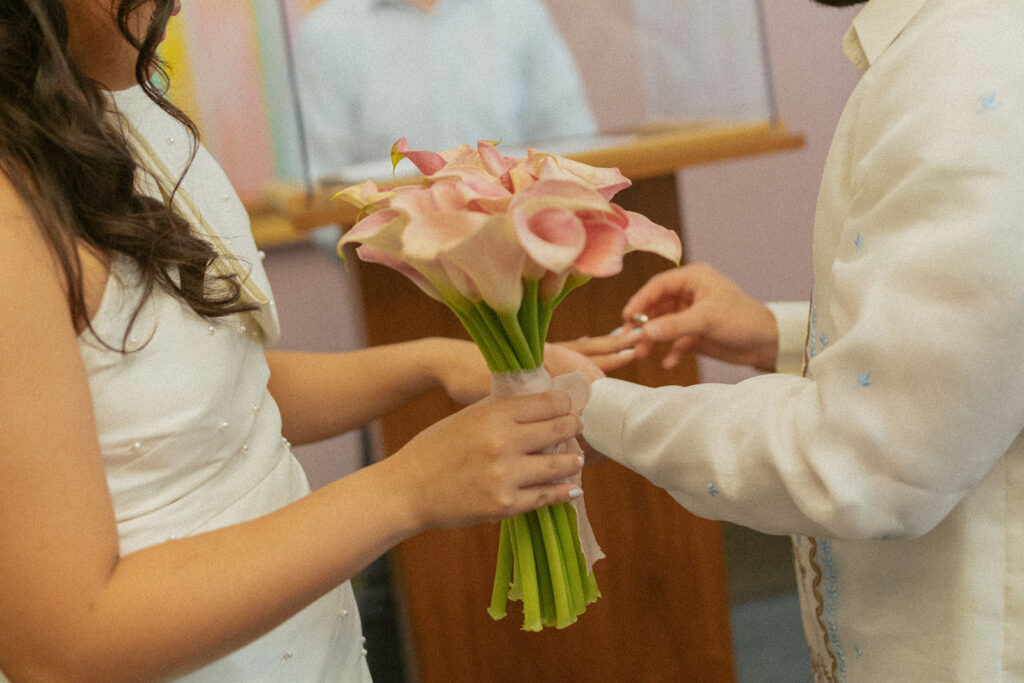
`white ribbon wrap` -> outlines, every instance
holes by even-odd
[[[504,373],[492,373],[491,394],[498,398],[557,390],[568,393],[572,402],[572,410],[577,416],[581,413],[589,397],[590,383],[581,372],[576,372],[552,378],[544,366],[536,369],[522,372]],[[577,531],[588,572],[592,571],[594,563],[605,556],[598,544],[587,516],[583,496],[570,501],[576,513]],[[579,443],[573,438],[544,453],[582,453]],[[581,474],[577,474],[567,480],[581,487]]]

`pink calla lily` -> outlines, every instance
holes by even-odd
[[[523,163],[523,160],[519,160],[511,166],[505,174],[501,178],[502,185],[511,192],[515,193],[520,192],[530,186],[537,181],[536,176],[532,175]]]
[[[501,178],[513,164],[515,160],[502,156],[497,150],[494,144],[487,141],[479,141],[477,147],[477,151],[484,167],[490,174],[496,178]]]
[[[481,184],[497,184],[498,180],[485,168],[476,163],[469,163],[461,164],[453,162],[440,169],[429,178],[433,182],[465,182]]]
[[[385,202],[395,194],[395,190],[380,190],[373,180],[369,179],[363,183],[345,188],[333,195],[332,199],[341,199],[355,206],[360,209],[363,209],[379,203]]]
[[[374,263],[392,268],[406,277],[422,291],[432,298],[443,303],[446,299],[437,288],[424,276],[406,262],[383,250],[368,244],[364,244],[356,248],[356,253],[363,262]]]
[[[570,269],[584,249],[587,237],[586,229],[578,214],[587,214],[591,212],[610,212],[609,204],[595,191],[576,183],[560,180],[537,181],[514,196],[509,207],[522,247],[533,261],[543,269],[559,273]]]
[[[630,211],[623,211],[624,215],[628,218],[626,233],[629,251],[644,251],[656,254],[678,265],[682,257],[682,247],[679,235],[675,232],[658,225],[641,214]]]
[[[346,244],[351,242],[368,243],[374,244],[379,248],[398,255],[401,249],[400,235],[409,219],[396,210],[388,208],[375,212],[360,220],[348,231],[344,234],[339,242],[339,249]]]
[[[423,175],[431,175],[445,166],[448,161],[437,152],[418,150],[411,150],[404,136],[394,144],[391,151],[391,158],[393,166],[397,166],[398,162],[403,158],[408,158]]]
[[[522,303],[523,291],[523,274],[525,255],[517,246],[517,240],[511,221],[507,215],[490,216],[479,214],[483,222],[464,223],[454,230],[450,222],[447,228],[440,228],[440,222],[412,224],[407,234],[406,249],[415,264],[418,255],[426,261],[437,260],[442,266],[452,282],[470,302],[482,301],[499,314],[515,315]],[[420,252],[425,240],[435,243]],[[411,234],[414,228],[418,234]]]
[[[339,253],[346,244],[355,242],[361,245],[355,250],[361,260],[386,266],[396,270],[411,280],[420,289],[433,298],[444,302],[443,293],[420,272],[410,264],[402,252],[402,235],[409,222],[408,216],[391,208],[378,211],[357,222],[341,239],[338,246]]]
[[[412,219],[403,236],[403,251],[410,264],[419,269],[440,265],[455,290],[468,301],[483,301],[500,313],[515,313],[519,308],[523,295],[522,276],[525,255],[516,246],[515,232],[507,215],[490,216],[480,213],[454,211],[437,213]]]
[[[580,183],[599,192],[608,201],[618,192],[630,186],[631,182],[616,168],[606,168],[594,167],[560,156],[530,150],[524,162],[525,169],[539,180],[566,180]]]
[[[610,277],[621,272],[623,265],[623,258],[628,246],[626,231],[614,221],[607,219],[606,215],[592,215],[582,220],[586,233],[586,245],[573,265],[574,269],[584,275],[595,277]]]
[[[569,270],[583,250],[586,243],[586,231],[582,223],[571,209],[552,206],[547,206],[528,214],[517,215],[514,223],[522,248],[541,269],[559,273]]]
[[[335,195],[370,213],[349,230],[338,245],[360,242],[359,255],[395,268],[411,277],[424,291],[457,307],[482,301],[501,314],[515,314],[524,298],[524,281],[537,284],[541,301],[553,302],[590,277],[609,277],[622,271],[624,254],[637,250],[650,251],[678,263],[682,251],[678,235],[612,203],[610,197],[631,184],[617,169],[595,168],[567,158],[531,150],[525,159],[503,157],[492,142],[482,141],[441,151],[413,150],[404,137],[393,145],[392,160],[407,158],[425,175],[424,184],[403,186],[382,191],[371,180],[344,190]]]

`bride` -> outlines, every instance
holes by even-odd
[[[8,0],[0,11],[0,432],[0,680],[134,681],[173,677],[191,681],[356,681],[369,679],[359,621],[348,578],[398,542],[427,528],[473,524],[564,501],[582,493],[563,481],[581,468],[576,455],[532,455],[581,431],[567,395],[560,392],[476,403],[425,430],[389,458],[311,493],[289,446],[348,431],[439,385],[464,403],[485,395],[489,379],[480,356],[467,341],[427,339],[344,354],[306,354],[267,350],[279,332],[274,300],[253,243],[244,209],[221,170],[195,139],[194,126],[151,85],[164,26],[181,7],[173,0]],[[582,357],[563,350],[549,355],[566,369],[601,372]]]

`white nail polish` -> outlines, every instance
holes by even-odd
[[[573,488],[569,493],[570,499],[575,499],[581,497],[583,494],[583,490],[580,488]]]

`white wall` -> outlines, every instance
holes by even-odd
[[[684,214],[684,241],[688,261],[707,261],[736,281],[753,295],[766,300],[805,300],[809,295],[811,284],[811,233],[818,185],[832,133],[841,110],[861,73],[843,55],[840,40],[860,6],[839,9],[821,6],[808,0],[763,0],[773,79],[780,117],[790,130],[806,136],[806,146],[800,150],[692,168],[680,173],[680,196]],[[703,381],[730,382],[747,376],[751,373],[702,358],[700,368]]]

